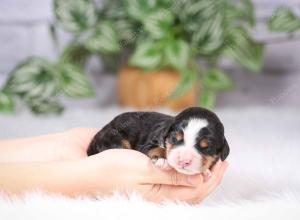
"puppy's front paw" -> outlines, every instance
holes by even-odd
[[[163,158],[155,158],[157,159],[152,159],[153,164],[163,170],[170,170],[173,168],[168,164],[167,159]]]

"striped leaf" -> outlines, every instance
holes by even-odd
[[[148,13],[154,9],[157,4],[157,1],[155,0],[123,0],[124,4],[125,4],[125,8],[127,12],[130,17],[136,20],[142,21]]]
[[[202,107],[206,108],[211,109],[215,106],[216,102],[216,92],[212,90],[204,89],[206,90],[201,90],[199,98],[199,105]]]
[[[269,19],[268,22],[268,26],[271,31],[276,32],[292,32],[296,31],[300,29],[300,18],[298,17],[291,11],[288,8],[284,7],[279,7],[275,12]]]
[[[144,27],[151,37],[155,39],[159,39],[164,37],[170,32],[172,28],[172,24],[174,19],[173,15],[170,10],[164,9],[157,9],[146,16],[143,23],[144,23]]]
[[[13,111],[14,105],[13,101],[12,96],[2,91],[2,93],[0,90],[0,112],[11,112]]]
[[[7,88],[10,93],[18,95],[23,98],[25,97],[29,99],[38,97],[44,99],[54,96],[58,91],[58,83],[55,70],[52,65],[45,60],[40,58],[33,58],[28,59],[24,62],[19,65],[11,72],[11,76],[7,84]]]
[[[171,40],[173,41],[169,41],[166,46],[164,52],[167,64],[168,64],[176,69],[180,70],[186,68],[188,65],[188,63],[191,58],[191,54],[190,47],[188,43],[182,40]]]
[[[213,17],[211,19],[205,20],[199,28],[199,30],[193,34],[192,39],[192,44],[194,45],[193,49],[198,53],[206,55],[210,55],[211,54],[217,50],[223,45],[224,41],[224,29],[223,20],[224,18],[222,13],[218,13]]]
[[[228,25],[231,26],[237,24],[235,23],[240,23],[240,21],[244,21],[250,25],[250,26],[254,26],[255,22],[254,8],[253,4],[251,0],[238,0],[240,1],[230,0],[232,1],[227,1],[226,8],[225,6],[226,20]]]
[[[263,61],[263,45],[260,43],[255,42],[248,34],[244,29],[240,28],[236,28],[229,31],[228,37],[227,41],[229,41],[224,49],[224,54],[228,57],[232,59],[243,66],[253,71],[258,72],[261,70]]]
[[[182,69],[184,70],[180,71],[181,76],[180,80],[177,85],[173,92],[172,93],[169,97],[169,99],[173,99],[181,96],[185,94],[194,84],[197,76],[195,71],[191,69]]]
[[[57,20],[59,24],[61,24],[67,31],[74,32],[78,32],[83,31],[95,25],[97,18],[95,7],[92,0],[54,0],[54,12]]]
[[[49,114],[51,113],[60,114],[63,110],[64,109],[61,103],[55,98],[43,99],[37,98],[35,99],[26,99],[24,100],[33,113],[38,114]]]
[[[210,69],[205,72],[203,77],[202,78],[202,84],[204,88],[215,90],[227,90],[232,88],[233,87],[233,83],[231,79],[227,74],[222,71],[218,69],[213,69],[215,68],[211,69]]]
[[[60,71],[59,73],[60,79],[60,83],[61,89],[65,95],[72,97],[90,97],[95,95],[95,93],[92,86],[89,81],[83,73],[77,66],[70,64],[63,64],[58,67]]]
[[[119,51],[120,49],[117,33],[114,24],[110,22],[105,21],[107,22],[102,22],[94,31],[91,36],[87,39],[85,43],[85,47],[89,50],[93,52],[100,53],[115,53]]]
[[[174,5],[178,8],[176,13],[178,13],[181,20],[184,24],[184,29],[186,29],[189,34],[190,39],[192,43],[193,50],[197,53],[206,55],[211,54],[222,46],[224,41],[224,6],[223,1],[219,0],[206,1],[206,0],[195,0],[191,1],[185,1],[181,2],[179,1]]]
[[[156,68],[161,64],[162,60],[162,53],[154,42],[148,40],[143,42],[142,42],[138,45],[130,59],[130,64],[138,67],[148,69],[152,69]]]

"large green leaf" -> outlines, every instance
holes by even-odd
[[[91,54],[81,43],[77,42],[71,42],[67,45],[66,45],[59,58],[59,63],[73,63],[78,65],[79,66],[84,66],[88,58]]]
[[[67,31],[74,32],[80,32],[85,30],[95,25],[97,18],[95,7],[92,0],[54,0],[54,12],[57,20]]]
[[[167,64],[179,70],[186,68],[187,68],[189,60],[191,59],[191,54],[190,47],[188,43],[184,41],[179,39],[180,40],[172,40],[168,42],[166,46],[164,51]]]
[[[60,102],[58,102],[57,98],[53,98],[43,99],[35,98],[33,99],[26,99],[24,100],[27,105],[31,110],[33,113],[38,114],[46,114],[53,113],[58,114],[62,112],[64,108]]]
[[[245,21],[247,23],[251,26],[253,26],[255,23],[254,7],[252,1],[250,0],[240,0],[238,1],[234,0],[230,0],[229,2],[228,0],[225,8],[226,20],[227,24],[229,27],[237,24],[241,22],[241,21]]]
[[[157,4],[157,1],[155,0],[123,0],[125,7],[125,8],[127,12],[130,17],[136,20],[143,21],[146,16],[149,12],[153,10]]]
[[[181,76],[180,80],[178,83],[176,87],[173,92],[172,92],[168,98],[171,99],[173,99],[185,94],[193,85],[195,83],[196,77],[197,76],[194,70],[190,69],[184,69],[180,71]]]
[[[54,68],[52,64],[41,58],[32,57],[28,59],[24,62],[19,65],[11,72],[11,76],[7,84],[7,89],[10,93],[18,95],[23,98],[29,99],[38,97],[41,99],[46,99],[55,95],[58,91],[58,79]]]
[[[271,31],[278,32],[293,32],[300,29],[300,18],[295,15],[292,11],[285,7],[279,7],[275,12],[269,19],[268,22],[268,26]]]
[[[115,53],[119,51],[120,50],[120,46],[118,40],[116,29],[113,23],[111,22],[105,21],[100,24],[94,31],[90,37],[86,40],[85,45],[87,49],[93,52],[104,53]]]
[[[74,65],[70,64],[61,64],[57,67],[59,68],[60,83],[61,89],[64,93],[66,95],[72,97],[89,97],[95,95],[95,93],[92,86],[89,81],[86,77],[81,70],[81,69]]]
[[[193,45],[194,53],[198,53],[206,55],[208,55],[212,54],[222,46],[224,42],[224,29],[223,20],[224,18],[223,13],[218,13],[210,19],[205,20],[199,27],[198,31],[193,34],[192,37],[192,43]]]
[[[205,90],[201,90],[199,98],[199,105],[202,107],[206,108],[211,109],[215,106],[216,102],[216,92],[212,90],[204,89]]]
[[[187,32],[193,47],[194,53],[198,53],[208,55],[219,49],[222,45],[224,41],[224,19],[225,15],[224,8],[224,2],[220,0],[214,0],[210,1],[202,0],[194,0],[190,1],[178,1],[174,3],[178,15],[184,25],[183,27]]]
[[[134,66],[135,66],[147,69],[152,69],[156,68],[161,64],[162,60],[162,53],[155,42],[149,41],[151,40],[147,40],[143,42],[140,42],[132,55],[129,63]]]
[[[0,112],[12,112],[14,107],[14,105],[13,101],[12,96],[2,91],[0,91]]]
[[[222,71],[218,69],[213,69],[210,69],[205,72],[203,77],[202,78],[202,84],[204,88],[206,88],[214,90],[227,90],[232,88],[233,87],[233,83],[231,79],[227,74]]]
[[[171,11],[166,9],[158,9],[148,14],[143,21],[145,30],[149,33],[149,35],[155,39],[159,39],[164,37],[169,33],[170,33],[172,29],[172,25],[174,18],[174,17]]]
[[[255,42],[244,29],[240,28],[236,28],[229,31],[228,36],[227,42],[228,42],[225,48],[224,49],[224,54],[238,63],[251,70],[257,72],[261,70],[263,61],[263,45],[260,43]]]

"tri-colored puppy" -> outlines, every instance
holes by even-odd
[[[198,107],[191,107],[183,111],[175,117],[155,112],[129,112],[119,115],[97,133],[90,144],[87,152],[89,156],[113,148],[123,148],[137,150],[149,156],[153,161],[157,165],[164,169],[171,167],[182,173],[190,175],[198,173],[210,174],[210,170],[219,159],[225,160],[229,153],[229,147],[224,135],[224,128],[218,117],[212,112],[206,109]]]

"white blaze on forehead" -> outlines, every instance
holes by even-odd
[[[208,121],[205,119],[190,119],[186,127],[183,129],[184,137],[184,145],[187,147],[193,147],[196,143],[196,139],[198,134],[200,130],[208,125]]]

